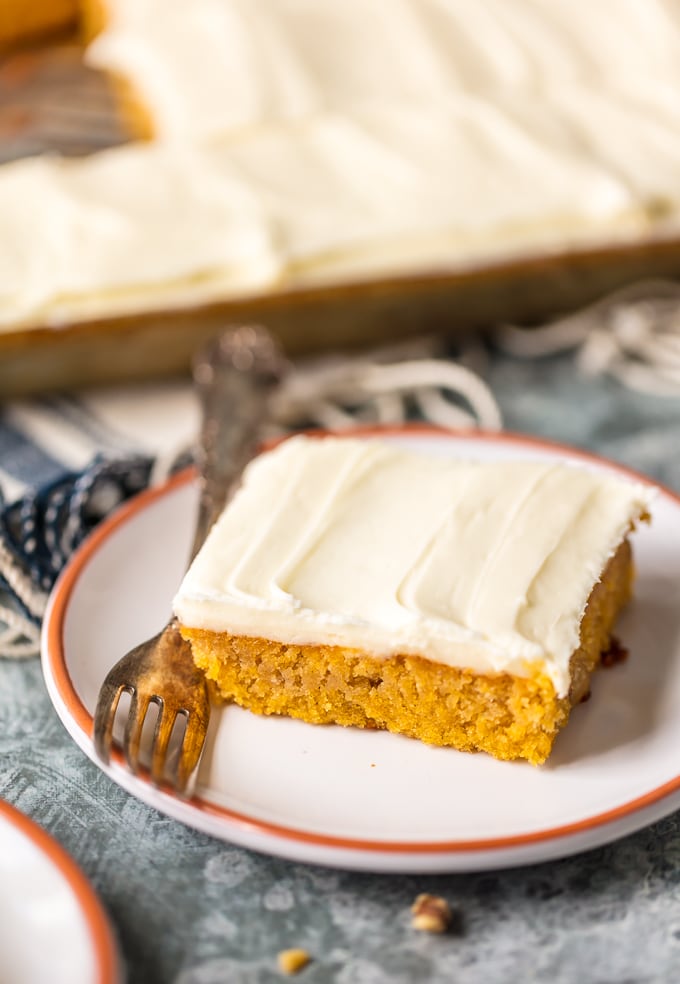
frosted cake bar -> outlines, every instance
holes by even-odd
[[[590,676],[609,646],[614,620],[631,595],[632,565],[628,536],[637,521],[648,516],[650,489],[601,472],[548,462],[467,463],[411,452],[394,444],[345,438],[296,437],[256,459],[187,574],[175,600],[175,610],[195,657],[222,696],[260,714],[285,714],[310,722],[380,728],[467,751],[482,750],[502,759],[545,760],[572,707],[588,693]]]

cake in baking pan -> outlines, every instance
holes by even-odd
[[[4,235],[0,247],[0,333],[9,335],[47,328],[76,327],[83,345],[121,330],[154,339],[175,319],[174,338],[189,348],[199,312],[209,317],[276,316],[289,335],[316,301],[330,317],[313,317],[297,336],[330,346],[390,334],[384,323],[460,327],[506,320],[535,320],[574,307],[635,278],[680,273],[680,0],[602,0],[586,5],[560,0],[540,4],[517,0],[323,0],[191,0],[83,0],[87,63],[112,75],[139,122],[137,134],[153,138],[75,161],[45,157],[0,167],[0,206]],[[49,332],[40,341],[54,344],[67,333]],[[330,322],[344,300],[351,309]],[[346,329],[364,317],[367,328]]]

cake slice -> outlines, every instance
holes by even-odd
[[[407,451],[395,443],[348,438],[298,436],[259,456],[246,469],[241,487],[218,520],[180,587],[174,606],[184,636],[191,641],[194,657],[222,697],[260,714],[284,714],[310,722],[385,729],[438,745],[543,763],[574,705],[588,694],[591,675],[609,646],[615,619],[631,595],[633,572],[628,536],[637,521],[648,517],[651,489],[599,471],[545,461],[472,463]]]

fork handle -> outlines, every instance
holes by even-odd
[[[265,328],[257,325],[244,325],[228,329],[200,351],[194,361],[193,374],[201,405],[202,419],[198,459],[200,494],[198,515],[191,557],[196,555],[246,465],[257,449],[270,416],[271,397],[289,367],[278,344]]]

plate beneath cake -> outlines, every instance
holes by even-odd
[[[375,871],[465,871],[533,863],[593,848],[645,826],[680,807],[680,714],[680,498],[663,489],[655,503],[653,523],[635,533],[634,548],[638,575],[634,600],[619,622],[618,633],[631,658],[594,676],[592,700],[575,709],[547,764],[540,768],[437,748],[383,732],[315,726],[284,718],[261,718],[234,706],[215,710],[193,798],[188,802],[129,774],[118,760],[106,767],[96,758],[91,738],[93,709],[104,674],[128,648],[155,633],[166,621],[188,557],[197,497],[192,473],[183,473],[161,488],[140,495],[101,525],[77,553],[55,587],[43,627],[43,665],[47,686],[57,712],[75,741],[115,782],[160,811],[212,835],[249,848],[300,861]],[[382,429],[380,436],[429,453],[475,460],[557,459],[627,473],[619,466],[565,447],[511,434],[448,434],[423,427]]]

